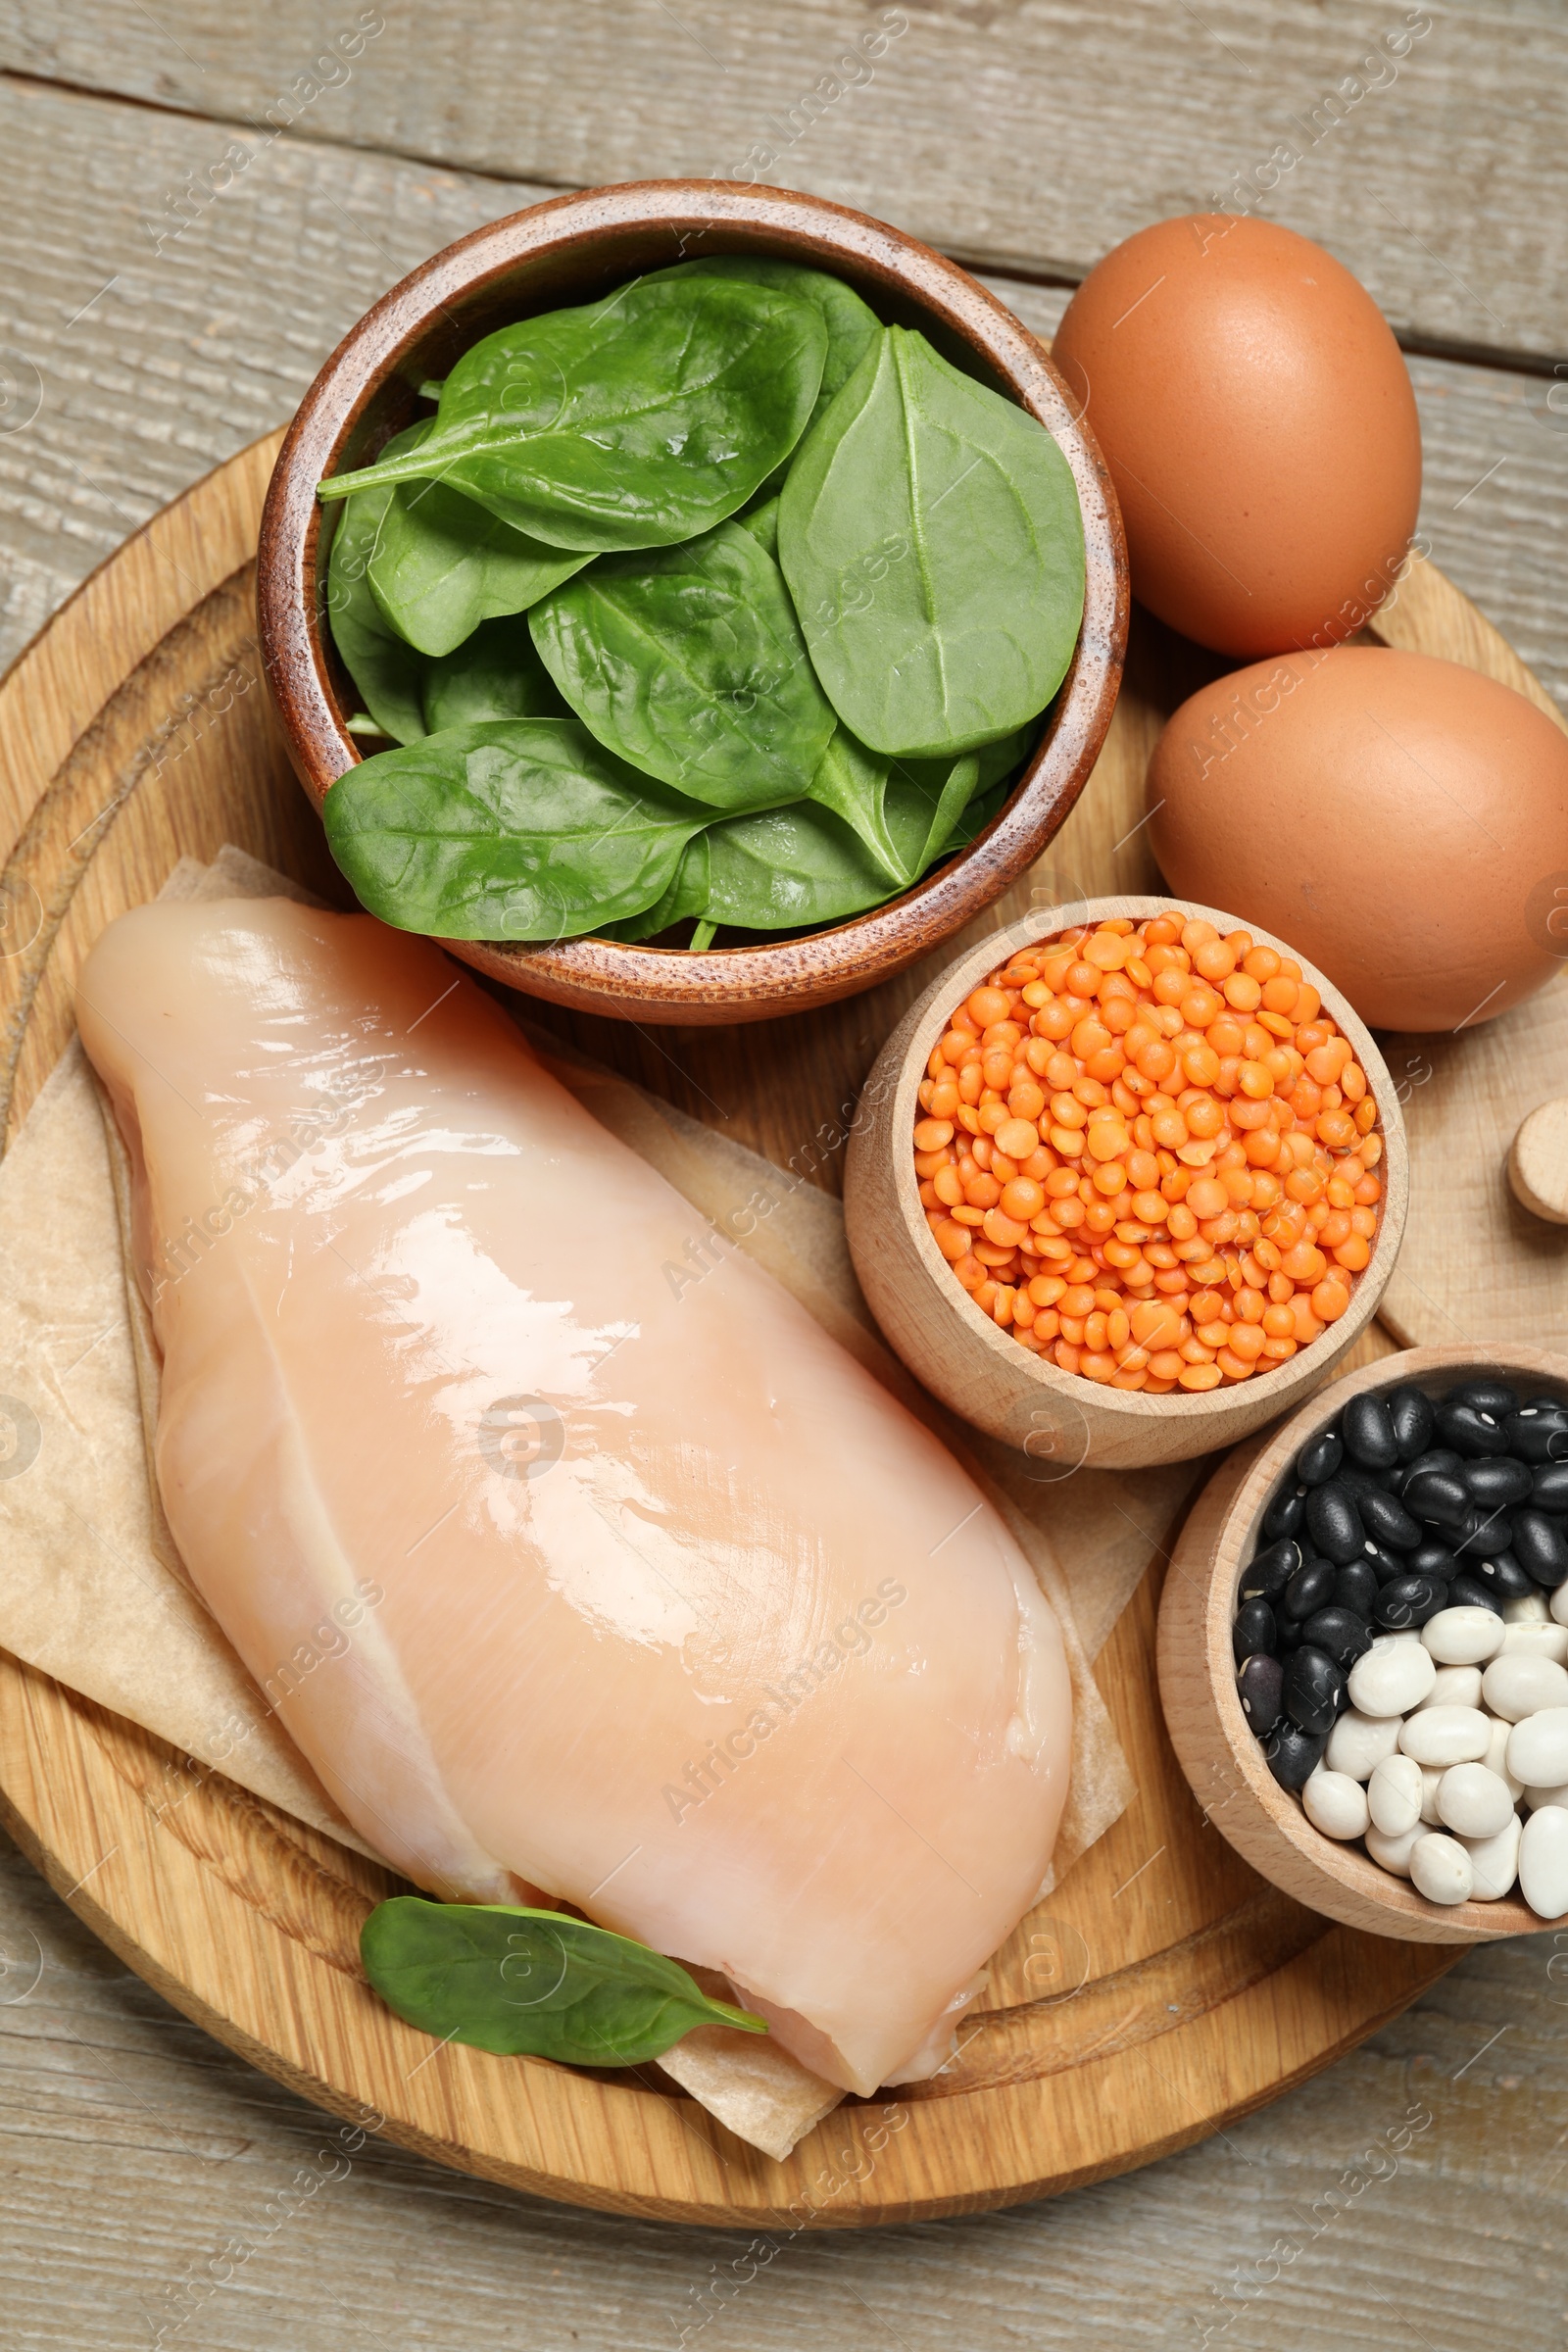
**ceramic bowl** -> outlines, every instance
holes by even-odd
[[[916,1377],[960,1416],[1035,1458],[1041,1475],[1065,1475],[1083,1464],[1108,1468],[1146,1466],[1195,1457],[1237,1442],[1295,1407],[1347,1354],[1373,1316],[1402,1237],[1408,1190],[1405,1140],[1396,1090],[1373,1039],[1336,989],[1287,944],[1249,924],[1253,940],[1294,957],[1353,1048],[1378,1107],[1384,1193],[1371,1259],[1354,1281],[1347,1314],[1279,1367],[1233,1387],[1151,1396],[1102,1386],[1028,1350],[974,1303],[937,1249],[919,1200],[911,1141],[928,1057],[955,1007],[1010,955],[1048,939],[1067,925],[1125,915],[1135,921],[1178,908],[1170,899],[1102,898],[1036,912],[1011,928],[993,933],[948,965],[888,1038],[862,1095],[847,1158],[845,1205],[849,1240],[860,1284],[886,1337]],[[1223,935],[1243,926],[1234,915],[1181,903],[1183,915],[1210,919]]]
[[[638,273],[685,259],[738,252],[795,260],[845,277],[885,320],[920,327],[936,346],[1038,417],[1063,449],[1078,488],[1086,532],[1087,603],[1075,657],[1017,787],[990,827],[943,867],[888,905],[828,929],[771,944],[726,946],[701,953],[582,938],[552,946],[444,941],[454,954],[517,990],[579,1008],[643,1021],[713,1024],[779,1016],[864,991],[938,946],[995,900],[1038,858],[1071,808],[1100,750],[1116,699],[1128,628],[1127,565],[1119,513],[1105,466],[1041,344],[969,273],[900,230],[820,199],[720,182],[679,180],[635,183],[564,196],[492,223],[440,253],[394,287],[350,331],[308,391],[279,455],[264,516],[259,559],[259,631],[265,665],[293,762],[318,808],[331,784],[362,757],[345,724],[355,705],[322,624],[321,580],[330,523],[315,493],[321,477],[364,466],[416,415],[418,384],[443,375],[466,347],[497,327],[538,312],[592,300]]]
[[[1382,1869],[1355,1844],[1332,1840],[1309,1824],[1297,1797],[1277,1785],[1240,1706],[1232,1642],[1238,1584],[1256,1547],[1261,1519],[1275,1489],[1298,1450],[1357,1394],[1381,1394],[1411,1381],[1438,1396],[1475,1377],[1494,1377],[1519,1385],[1524,1395],[1551,1394],[1568,1400],[1568,1359],[1534,1348],[1468,1346],[1414,1348],[1385,1357],[1336,1382],[1270,1436],[1235,1452],[1216,1473],[1188,1516],[1167,1570],[1158,1628],[1158,1679],[1167,1727],[1180,1766],[1212,1824],[1252,1868],[1298,1901],[1350,1927],[1405,1940],[1429,1943],[1469,1943],[1540,1931],[1548,1926],[1515,1893],[1499,1900],[1446,1906],[1427,1901],[1408,1882]]]

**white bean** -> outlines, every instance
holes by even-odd
[[[1518,1854],[1523,1825],[1517,1815],[1510,1815],[1509,1820],[1495,1836],[1486,1838],[1467,1838],[1463,1840],[1471,1857],[1473,1876],[1472,1899],[1480,1901],[1501,1900],[1511,1891],[1518,1875]]]
[[[1431,1692],[1420,1703],[1421,1710],[1436,1705],[1459,1705],[1471,1708],[1480,1708],[1483,1697],[1483,1677],[1481,1668],[1475,1664],[1439,1665]]]
[[[1424,1824],[1430,1827],[1440,1827],[1441,1823],[1437,1802],[1438,1790],[1446,1768],[1422,1765],[1417,1767],[1421,1774],[1423,1792],[1420,1818]]]
[[[1551,1805],[1568,1809],[1568,1782],[1552,1787],[1538,1787],[1526,1786],[1522,1790],[1523,1801],[1529,1810],[1536,1811]]]
[[[1408,1717],[1400,1727],[1397,1746],[1421,1764],[1447,1767],[1463,1761],[1479,1761],[1488,1752],[1491,1737],[1490,1719],[1477,1708],[1447,1706],[1422,1710]]]
[[[1486,1705],[1494,1714],[1513,1723],[1544,1710],[1568,1706],[1568,1670],[1549,1658],[1517,1653],[1496,1656],[1486,1668],[1483,1679],[1483,1694]]]
[[[1517,1653],[1545,1656],[1560,1664],[1568,1664],[1568,1629],[1546,1621],[1532,1621],[1509,1624],[1505,1627],[1503,1656]]]
[[[1324,1769],[1320,1762],[1308,1778],[1301,1790],[1303,1810],[1314,1827],[1329,1838],[1345,1841],[1362,1837],[1370,1823],[1367,1793],[1361,1783],[1348,1775]]]
[[[1555,1622],[1568,1627],[1568,1583],[1558,1587],[1551,1596],[1550,1603],[1550,1615]]]
[[[1434,1614],[1421,1631],[1421,1641],[1435,1660],[1447,1664],[1482,1664],[1501,1650],[1505,1630],[1504,1623],[1494,1612],[1478,1605],[1460,1605]]]
[[[1488,1838],[1499,1833],[1514,1813],[1514,1800],[1506,1781],[1479,1762],[1463,1762],[1443,1773],[1437,1798],[1439,1817],[1447,1829],[1466,1838]]]
[[[1539,1916],[1553,1921],[1568,1911],[1568,1808],[1544,1807],[1532,1813],[1524,1826],[1519,1851],[1519,1884],[1524,1899]]]
[[[1470,1854],[1457,1838],[1429,1831],[1414,1842],[1409,1857],[1410,1878],[1418,1890],[1430,1900],[1442,1904],[1457,1904],[1469,1899],[1473,1890],[1474,1875]]]
[[[1384,1836],[1396,1837],[1414,1829],[1421,1820],[1425,1781],[1421,1767],[1405,1755],[1396,1752],[1382,1759],[1374,1768],[1366,1788],[1370,1818]]]
[[[1433,1655],[1418,1642],[1380,1641],[1352,1666],[1348,1679],[1348,1696],[1351,1705],[1363,1714],[1379,1717],[1402,1715],[1419,1705],[1431,1690],[1437,1670]]]
[[[1513,1728],[1504,1721],[1493,1720],[1487,1754],[1482,1760],[1490,1770],[1507,1782],[1516,1804],[1521,1794],[1522,1785],[1508,1770],[1506,1760],[1507,1743]]]
[[[1420,1838],[1430,1834],[1418,1823],[1414,1828],[1395,1836],[1387,1835],[1370,1825],[1365,1835],[1366,1850],[1373,1860],[1390,1873],[1408,1879],[1410,1875],[1410,1854]]]
[[[1504,1600],[1501,1605],[1504,1628],[1522,1624],[1551,1622],[1549,1609],[1544,1593],[1537,1592]]]
[[[1351,1707],[1341,1715],[1331,1731],[1323,1761],[1327,1768],[1364,1783],[1379,1761],[1396,1751],[1400,1725],[1398,1715],[1377,1718],[1362,1713]]]
[[[1545,1787],[1568,1781],[1568,1706],[1557,1705],[1544,1708],[1514,1723],[1507,1741],[1507,1769],[1524,1786]]]

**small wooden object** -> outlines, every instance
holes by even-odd
[[[1507,1162],[1509,1183],[1515,1198],[1530,1214],[1549,1224],[1568,1225],[1568,1098],[1559,1098],[1540,1104],[1518,1127]]]
[[[889,905],[808,937],[697,953],[586,938],[551,946],[445,941],[451,952],[514,988],[565,1004],[637,1021],[727,1024],[794,1013],[861,992],[930,952],[1002,895],[1039,857],[1072,808],[1104,741],[1121,676],[1128,626],[1127,561],[1115,494],[1099,451],[1039,341],[969,273],[901,231],[820,199],[701,179],[636,183],[561,197],[486,226],[434,257],[386,294],[347,336],[312,385],[285,439],[267,504],[260,550],[259,613],[264,662],[297,770],[318,808],[329,786],[362,757],[345,724],[354,708],[322,630],[318,566],[323,514],[315,492],[323,476],[366,465],[415,415],[417,384],[444,375],[466,347],[501,325],[540,311],[596,299],[633,275],[686,259],[736,252],[792,260],[841,275],[886,319],[921,327],[943,351],[959,352],[1053,433],[1075,474],[1086,533],[1086,603],[1077,651],[1023,777],[995,820],[957,857]]]
[[[1254,939],[1294,957],[1355,1051],[1379,1111],[1384,1196],[1370,1263],[1354,1280],[1348,1313],[1284,1364],[1238,1386],[1152,1396],[1092,1383],[1024,1348],[976,1305],[935,1247],[919,1199],[912,1159],[912,1135],[927,1059],[954,1009],[997,965],[1067,925],[1122,916],[1138,921],[1172,909],[1172,900],[1126,897],[1046,909],[968,950],[934,980],[888,1040],[865,1087],[846,1168],[845,1220],[858,1279],[885,1336],[920,1381],[966,1420],[1066,1475],[1075,1467],[1129,1468],[1188,1459],[1234,1443],[1291,1408],[1326,1378],[1369,1324],[1398,1250],[1405,1215],[1407,1169],[1403,1130],[1393,1083],[1370,1035],[1332,985],[1287,944],[1251,926]],[[1240,927],[1238,917],[1194,905],[1183,913],[1212,921],[1223,935]]]
[[[1568,1399],[1568,1360],[1538,1349],[1453,1347],[1413,1349],[1381,1359],[1336,1382],[1329,1396],[1312,1400],[1275,1433],[1232,1454],[1218,1470],[1189,1515],[1174,1549],[1160,1612],[1157,1654],[1160,1694],[1174,1752],[1196,1794],[1234,1849],[1282,1891],[1325,1915],[1371,1934],[1429,1944],[1465,1944],[1542,1931],[1547,1925],[1516,1893],[1498,1901],[1438,1906],[1372,1861],[1357,1845],[1331,1839],[1311,1827],[1297,1797],[1274,1781],[1240,1704],[1232,1642],[1238,1582],[1253,1554],[1260,1523],[1273,1492],[1299,1448],[1356,1394],[1382,1393],[1410,1381],[1439,1396],[1468,1379],[1490,1375]]]

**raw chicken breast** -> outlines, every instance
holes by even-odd
[[[112,1096],[137,1170],[136,1251],[165,1360],[157,1472],[172,1533],[200,1591],[351,1823],[416,1882],[451,1898],[569,1901],[606,1926],[724,1974],[809,2068],[858,2092],[938,2068],[985,1962],[1035,1897],[1048,1866],[1067,1785],[1071,1694],[1056,1622],[1002,1518],[946,1451],[805,1313],[546,1073],[500,1009],[433,947],[373,923],[275,901],[155,904],[117,919],[89,957],[77,996],[81,1036]]]

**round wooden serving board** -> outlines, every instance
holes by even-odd
[[[213,1776],[167,1804],[169,1753],[158,1740],[0,1653],[0,1815],[58,1891],[109,1945],[189,2017],[312,2101],[358,2122],[376,2109],[390,2137],[444,2162],[526,2190],[615,2211],[750,2228],[852,2226],[983,2209],[1055,2192],[1135,2167],[1203,2136],[1327,2064],[1407,2004],[1456,1955],[1336,1927],[1267,1886],[1234,1855],[1186,1786],[1162,1731],[1153,1668],[1155,1613],[1169,1526],[1148,1525],[1151,1570],[1101,1656],[1098,1674],[1140,1790],[1134,1804],[1000,1954],[987,2011],[942,2077],[876,2103],[846,2102],[781,2165],[741,2143],[653,2069],[601,2078],[434,2042],[392,2018],[360,1979],[357,1930],[388,1875]],[[154,897],[181,853],[210,859],[226,839],[341,901],[317,819],[289,770],[271,722],[256,651],[251,560],[275,439],[246,450],[161,515],[85,584],[0,685],[0,800],[9,857],[0,879],[0,1000],[6,1024],[0,1128],[9,1140],[70,1037],[72,982],[87,950],[115,912]],[[855,1092],[884,1036],[931,976],[917,969],[874,995],[756,1029],[648,1032],[543,1008],[560,1033],[782,1163]],[[1079,892],[1140,892],[1158,887],[1140,825],[1144,764],[1164,713],[1220,664],[1138,615],[1123,700],[1093,781],[1038,874],[993,910],[999,925]],[[1517,679],[1509,651],[1439,573],[1419,565],[1389,617],[1388,634]],[[1351,1362],[1392,1344],[1374,1330]]]

